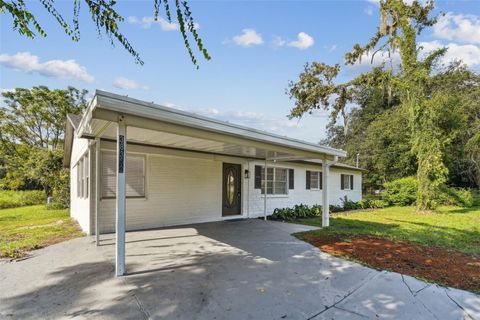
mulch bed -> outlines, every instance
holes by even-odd
[[[429,247],[401,241],[393,241],[381,238],[369,236],[349,236],[347,241],[340,235],[331,236],[311,234],[302,234],[303,239],[314,245],[323,251],[333,255],[347,257],[364,263],[375,268],[389,270],[449,286],[480,293],[480,257],[468,254],[437,247]]]

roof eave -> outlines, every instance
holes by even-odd
[[[94,98],[80,124],[78,132],[80,136],[84,136],[86,126],[93,117],[94,111],[98,109],[102,109],[121,114],[127,114],[154,120],[165,121],[182,125],[199,128],[203,130],[226,134],[252,140],[257,140],[271,144],[284,145],[289,147],[316,153],[322,153],[330,156],[345,157],[347,153],[345,151],[290,138],[284,137],[274,134],[230,123],[166,107],[103,91],[97,90],[95,94]],[[136,108],[131,107],[136,105]]]

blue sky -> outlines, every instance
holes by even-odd
[[[284,93],[289,80],[295,80],[306,62],[317,61],[329,63],[342,63],[344,54],[357,42],[364,43],[373,35],[379,19],[377,3],[373,0],[343,1],[189,1],[193,15],[199,26],[199,32],[212,57],[212,61],[204,61],[197,52],[200,67],[199,71],[192,65],[183,44],[177,25],[164,22],[152,22],[153,1],[119,1],[118,10],[126,18],[121,29],[146,63],[142,66],[134,63],[134,59],[119,45],[112,47],[107,38],[99,39],[84,5],[80,18],[81,40],[77,43],[71,42],[35,0],[28,3],[28,7],[34,12],[48,34],[47,38],[27,39],[12,31],[10,17],[0,15],[0,90],[39,85],[46,85],[52,88],[64,88],[69,85],[90,90],[101,89],[131,96],[140,99],[195,112],[225,120],[314,142],[325,137],[325,126],[328,121],[328,113],[323,111],[301,119],[289,121],[286,117],[294,102]],[[437,1],[436,12],[446,13],[437,26],[425,31],[420,39],[427,51],[445,45],[450,48],[445,60],[460,58],[477,71],[480,65],[480,1]],[[344,69],[339,81],[345,80],[371,67],[365,58],[362,64]],[[57,8],[71,17],[72,7],[71,1],[58,1]]]

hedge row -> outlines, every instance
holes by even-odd
[[[275,209],[273,214],[269,218],[276,220],[292,221],[296,219],[307,218],[321,216],[322,212],[322,205],[316,205],[310,206],[302,204],[298,204],[291,208],[279,208]],[[341,206],[335,205],[330,205],[329,210],[332,213],[358,209],[382,208],[388,205],[387,203],[381,200],[365,200],[358,202],[354,202],[344,198]]]
[[[33,205],[44,204],[46,203],[46,199],[45,192],[37,190],[27,191],[0,190],[0,209],[12,208],[17,207]]]
[[[384,184],[385,189],[382,193],[382,198],[390,205],[404,206],[411,205],[415,205],[418,187],[417,180],[415,177],[406,177],[389,182]],[[467,189],[447,187],[443,187],[437,196],[436,200],[438,204],[445,205],[451,205],[463,207],[471,207],[474,203],[474,197],[472,191]]]

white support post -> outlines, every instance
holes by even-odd
[[[268,178],[267,171],[267,159],[265,159],[264,172],[264,219],[266,222],[267,218],[267,176]]]
[[[125,272],[125,230],[126,218],[125,220],[126,212],[126,169],[126,126],[121,115],[118,120],[117,137],[117,174],[116,197],[116,272],[116,276],[122,276]]]
[[[96,137],[95,142],[95,228],[96,246],[99,246],[100,237],[99,218],[100,196],[100,191],[101,193],[100,186],[100,139]]]
[[[329,186],[328,182],[329,170],[329,164],[328,164],[326,159],[325,158],[322,162],[322,227],[328,227],[329,225]]]

